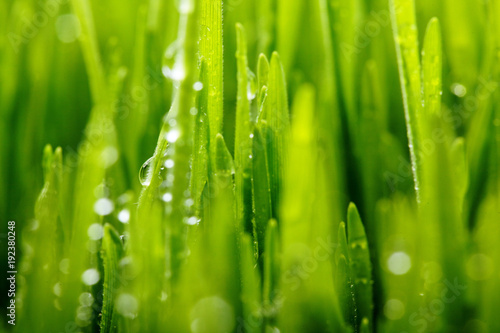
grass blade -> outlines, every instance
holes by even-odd
[[[250,103],[248,97],[248,85],[249,87],[247,52],[246,38],[244,29],[241,24],[236,24],[237,36],[237,51],[236,55],[237,59],[238,75],[238,90],[236,112],[235,137],[235,149],[234,153],[235,165],[235,180],[237,216],[245,231],[252,233],[252,186],[251,182],[252,164],[251,162],[252,146],[250,135],[251,131],[250,124]]]
[[[118,273],[119,261],[121,259],[123,252],[123,245],[118,233],[116,231],[110,224],[105,224],[104,229],[104,234],[102,242],[101,256],[103,260],[104,272],[103,295],[102,316],[100,324],[100,332],[108,333],[117,332],[118,327],[118,317],[114,310],[116,293],[119,285]]]
[[[407,132],[411,159],[415,190],[417,197],[417,201],[420,201],[420,172],[419,167],[421,163],[418,156],[420,150],[419,143],[419,122],[418,117],[421,107],[421,72],[419,52],[418,37],[415,14],[415,5],[414,0],[390,0],[390,7],[398,64],[407,128]]]

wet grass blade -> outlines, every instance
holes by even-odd
[[[273,217],[278,217],[278,210],[280,194],[280,189],[283,176],[283,169],[286,159],[286,148],[290,123],[289,118],[288,101],[284,73],[278,54],[275,52],[272,56],[269,71],[269,84],[263,117],[267,122],[271,131],[269,140],[270,150],[268,150],[268,158],[272,200],[273,206]]]
[[[420,151],[419,130],[419,113],[421,109],[421,70],[419,53],[418,34],[415,15],[415,5],[414,0],[390,0],[390,6],[391,16],[399,70],[400,80],[403,97],[408,139],[411,159],[415,190],[418,202],[420,199],[420,161],[418,155]]]
[[[373,282],[372,273],[372,267],[370,259],[370,255],[367,237],[365,230],[357,209],[355,205],[351,203],[348,208],[347,221],[347,227],[348,249],[350,261],[350,268],[353,280],[355,301],[357,310],[356,317],[356,326],[361,333],[365,329],[370,332],[373,328],[373,311],[374,307],[372,286]]]
[[[265,136],[261,133],[266,133],[268,130],[266,121],[261,121],[254,129],[252,142],[253,148],[252,155],[253,171],[253,175],[252,179],[253,185],[254,215],[254,238],[257,242],[257,251],[259,258],[264,249],[264,242],[266,229],[268,222],[271,218],[272,212],[271,191],[269,177],[267,155],[267,146]]]
[[[123,245],[118,233],[116,231],[110,224],[105,224],[101,251],[101,256],[103,260],[104,273],[103,294],[102,316],[100,324],[100,332],[110,333],[118,331],[118,316],[115,312],[115,301],[119,284],[118,270],[119,266],[119,261],[123,254]]]
[[[200,57],[205,62],[208,79],[205,86],[208,91],[207,111],[210,127],[210,144],[214,146],[216,139],[216,135],[222,132],[223,116],[223,52],[222,9],[222,0],[200,0],[200,24],[201,28],[200,37]]]
[[[235,165],[235,182],[237,215],[243,227],[247,232],[252,233],[252,185],[251,181],[252,167],[252,145],[250,135],[251,131],[250,118],[250,103],[248,97],[249,81],[248,72],[247,49],[245,31],[241,24],[236,24],[237,36],[237,47],[238,87],[236,111],[235,138],[235,149],[234,153]]]

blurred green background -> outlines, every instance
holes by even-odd
[[[399,74],[388,1],[383,0],[325,1],[285,0],[228,0],[223,2],[224,120],[223,135],[229,151],[233,153],[237,92],[236,23],[240,22],[246,29],[249,67],[256,72],[258,55],[262,53],[271,58],[272,51],[278,51],[285,72],[290,106],[305,83],[310,84],[316,93],[315,102],[319,111],[335,105],[336,111],[315,113],[320,120],[337,118],[339,133],[329,133],[326,125],[319,134],[339,138],[339,156],[328,156],[329,148],[319,147],[329,161],[342,160],[338,175],[346,185],[330,187],[342,210],[334,211],[339,220],[346,220],[347,202],[356,203],[368,234],[374,272],[375,315],[398,318],[389,308],[400,304],[386,302],[399,297],[401,289],[422,288],[415,280],[386,276],[386,254],[399,246],[398,239],[406,239],[405,251],[416,256],[419,242],[426,242],[426,238],[410,237],[420,227],[416,220],[416,208]],[[1,282],[2,318],[6,303],[6,245],[7,221],[16,220],[18,246],[24,241],[21,230],[33,222],[35,202],[43,185],[42,155],[45,144],[62,147],[64,160],[64,202],[72,202],[79,151],[94,103],[79,38],[83,28],[67,0],[0,0],[0,156]],[[484,281],[463,267],[479,265],[490,284],[471,285],[465,305],[453,314],[468,313],[461,322],[469,332],[494,332],[500,326],[491,324],[490,306],[497,304],[485,296],[488,292],[499,296],[500,272],[497,261],[500,248],[497,243],[500,200],[498,190],[499,95],[498,91],[500,44],[500,5],[497,0],[415,0],[419,43],[422,47],[427,24],[433,16],[439,19],[443,35],[443,72],[442,113],[452,137],[465,137],[467,156],[465,177],[468,184],[460,218],[467,233],[467,256],[461,264],[469,282]],[[162,74],[162,66],[173,63],[170,53],[175,46],[179,16],[174,0],[90,1],[101,59],[109,89],[115,91],[115,120],[119,158],[109,185],[117,196],[131,189],[136,199],[142,189],[138,176],[141,166],[154,152],[164,116],[172,103],[172,82]],[[66,205],[58,223],[64,223],[74,207]],[[488,260],[477,263],[472,255],[486,252]],[[406,323],[382,326],[382,331],[403,328]],[[441,230],[427,237],[446,238],[446,231]],[[20,247],[17,254],[19,264],[26,249]],[[326,172],[335,167],[325,163]],[[375,117],[365,110],[375,109]],[[331,80],[336,82],[332,91]]]

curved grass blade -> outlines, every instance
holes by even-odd
[[[418,40],[418,33],[416,24],[414,0],[390,0],[390,7],[394,38],[395,42],[403,101],[406,121],[412,168],[415,190],[418,202],[420,202],[420,167],[421,163],[418,154],[420,150],[419,127],[418,115],[421,109],[421,71]]]

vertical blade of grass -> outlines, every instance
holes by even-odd
[[[248,235],[244,234],[242,237],[240,249],[240,265],[242,284],[242,293],[241,297],[243,306],[243,323],[245,332],[254,333],[258,333],[262,332],[261,307],[261,294],[260,277],[258,273],[258,266],[254,265],[254,260],[252,238]]]
[[[207,112],[210,125],[210,144],[214,146],[216,139],[216,135],[222,132],[223,114],[223,61],[222,0],[201,0],[200,23],[201,28],[200,43],[200,57],[205,62],[208,78],[206,86],[208,93]]]
[[[269,80],[269,62],[267,58],[264,54],[260,54],[258,59],[257,70],[257,82],[258,80],[257,87],[257,116],[260,116],[262,105],[266,97],[267,91],[267,87]],[[259,117],[255,117],[255,119],[257,118]]]
[[[58,225],[59,207],[59,201],[61,192],[62,172],[62,151],[59,146],[54,152],[51,146],[47,145],[44,150],[43,162],[44,176],[44,185],[37,200],[35,208],[35,223],[23,234],[24,254],[19,272],[23,276],[24,284],[22,285],[24,292],[20,294],[24,306],[19,310],[18,331],[50,331],[54,324],[59,324],[61,320],[60,313],[52,303],[40,308],[40,301],[54,298],[54,292],[58,303],[61,295],[61,284],[59,280],[59,263],[61,259],[62,250],[59,236],[61,231]],[[46,248],[47,242],[53,246]],[[17,234],[13,231],[9,236]]]
[[[267,123],[264,121],[260,121],[256,126],[253,133],[253,149],[252,153],[253,169],[253,175],[252,179],[253,183],[254,213],[254,238],[257,242],[257,252],[260,257],[264,249],[265,230],[269,220],[271,219],[272,213],[271,191],[269,177],[267,155],[267,149],[265,137],[261,132],[267,132]]]
[[[390,0],[390,8],[399,72],[404,105],[408,139],[411,159],[415,190],[418,202],[420,199],[420,175],[419,166],[421,163],[418,156],[420,150],[419,143],[419,126],[418,115],[421,108],[421,72],[417,29],[415,15],[415,7],[414,0]]]
[[[244,27],[240,24],[236,24],[237,36],[237,47],[238,87],[236,111],[235,138],[235,148],[234,152],[235,166],[236,207],[237,211],[237,216],[245,231],[252,233],[252,192],[251,181],[252,165],[251,161],[252,145],[250,135],[251,131],[250,124],[250,103],[248,99],[248,69],[246,37]]]
[[[168,290],[174,300],[177,296],[175,287],[179,280],[180,268],[187,255],[186,236],[186,220],[190,216],[185,204],[189,197],[189,177],[192,149],[194,117],[191,111],[195,104],[196,93],[193,87],[197,73],[198,10],[200,10],[199,1],[184,0],[179,5],[181,17],[179,21],[178,40],[180,47],[175,60],[174,69],[182,74],[177,83],[178,86],[171,109],[165,118],[151,164],[151,173],[149,183],[144,187],[139,200],[136,223],[131,225],[131,252],[133,260],[142,268],[140,277],[134,281],[135,294],[139,299],[139,320],[135,321],[134,331],[145,330],[156,331],[165,325],[166,318],[160,315],[164,310],[165,305],[158,296]],[[172,184],[166,189],[171,195],[170,208],[164,216],[165,207],[158,198],[166,193],[160,193],[160,187],[163,181],[161,174],[166,159],[167,147],[173,148]],[[149,221],[148,231],[139,221]]]
[[[101,312],[102,314],[100,325],[100,332],[109,333],[118,331],[118,316],[114,311],[115,304],[114,302],[119,281],[118,274],[119,260],[121,259],[123,252],[123,245],[118,233],[110,224],[105,224],[104,229],[104,233],[102,243],[101,254],[104,268],[103,299],[103,303]]]
[[[266,231],[264,257],[263,300],[263,304],[265,308],[273,309],[277,305],[278,297],[279,268],[278,255],[280,246],[276,220],[270,219]],[[276,313],[272,309],[271,312],[266,319],[265,322],[266,327],[269,327],[275,324],[276,320]]]
[[[373,310],[372,271],[367,236],[356,206],[352,203],[350,203],[347,216],[348,249],[350,261],[350,268],[353,280],[356,309],[357,309],[356,317],[357,323],[355,327],[360,327],[361,333],[366,325],[366,331],[371,331],[373,327]]]
[[[464,281],[464,277],[462,265],[466,249],[465,226],[462,216],[462,206],[464,198],[457,194],[465,194],[463,187],[460,191],[454,178],[455,166],[451,164],[453,159],[451,133],[443,119],[441,110],[442,78],[442,64],[441,31],[438,19],[432,19],[428,25],[424,41],[422,66],[423,70],[423,102],[424,106],[421,117],[421,140],[433,143],[434,150],[422,155],[422,198],[426,204],[420,206],[422,231],[426,232],[422,236],[435,234],[440,236],[432,241],[428,241],[428,248],[437,247],[441,257],[444,276]],[[462,310],[458,304],[451,304],[446,310],[447,324],[451,327],[463,325],[464,316],[460,314]],[[446,139],[441,141],[432,140],[435,131],[443,132]],[[424,260],[436,260],[433,255]],[[430,299],[438,295],[429,295]]]
[[[98,105],[106,101],[107,95],[106,81],[104,71],[102,67],[102,62],[94,26],[94,22],[89,0],[72,0],[71,3],[74,11],[79,20],[81,27],[81,35],[79,39],[89,75],[90,86],[94,104]]]
[[[334,272],[332,267],[336,245],[333,239],[331,204],[326,195],[326,172],[319,161],[314,113],[315,105],[315,91],[310,85],[304,85],[298,90],[293,107],[294,120],[292,124],[290,140],[288,146],[289,158],[284,166],[283,196],[280,204],[281,214],[280,228],[282,242],[281,273],[282,283],[280,287],[284,301],[279,316],[280,329],[289,332],[301,332],[304,326],[313,331],[332,332],[346,329],[339,307],[333,276]]]
[[[286,73],[289,73],[298,45],[298,39],[291,36],[298,36],[300,31],[301,26],[300,13],[304,10],[305,2],[298,0],[276,0],[276,13],[275,11],[276,19],[276,49],[283,58],[283,66]]]
[[[289,118],[288,103],[284,72],[278,55],[275,51],[272,56],[270,64],[269,75],[269,89],[267,95],[266,102],[265,119],[269,125],[271,132],[271,139],[269,143],[271,148],[268,152],[268,158],[272,200],[273,206],[273,217],[278,217],[278,210],[281,184],[283,176],[283,167],[286,160],[286,153],[285,148],[287,143],[289,128]]]
[[[257,17],[258,37],[259,35],[258,44],[258,51],[265,55],[269,55],[274,48],[275,50],[276,38],[276,18],[275,14],[277,9],[277,4],[278,0],[258,0],[256,5],[257,7]]]
[[[197,216],[201,218],[201,210],[202,192],[208,180],[208,171],[209,153],[208,149],[209,141],[209,128],[207,111],[208,89],[202,89],[198,95],[196,106],[197,112],[195,119],[193,149],[190,190],[194,203],[194,211]],[[202,60],[200,70],[200,82],[207,84],[208,76],[204,62]]]
[[[335,261],[336,265],[335,276],[336,290],[338,290],[339,305],[342,310],[345,322],[352,326],[354,332],[358,332],[358,319],[356,299],[355,294],[353,273],[351,269],[351,260],[347,242],[346,229],[345,223],[341,222],[339,225],[337,242],[338,241],[338,247],[335,256]]]

